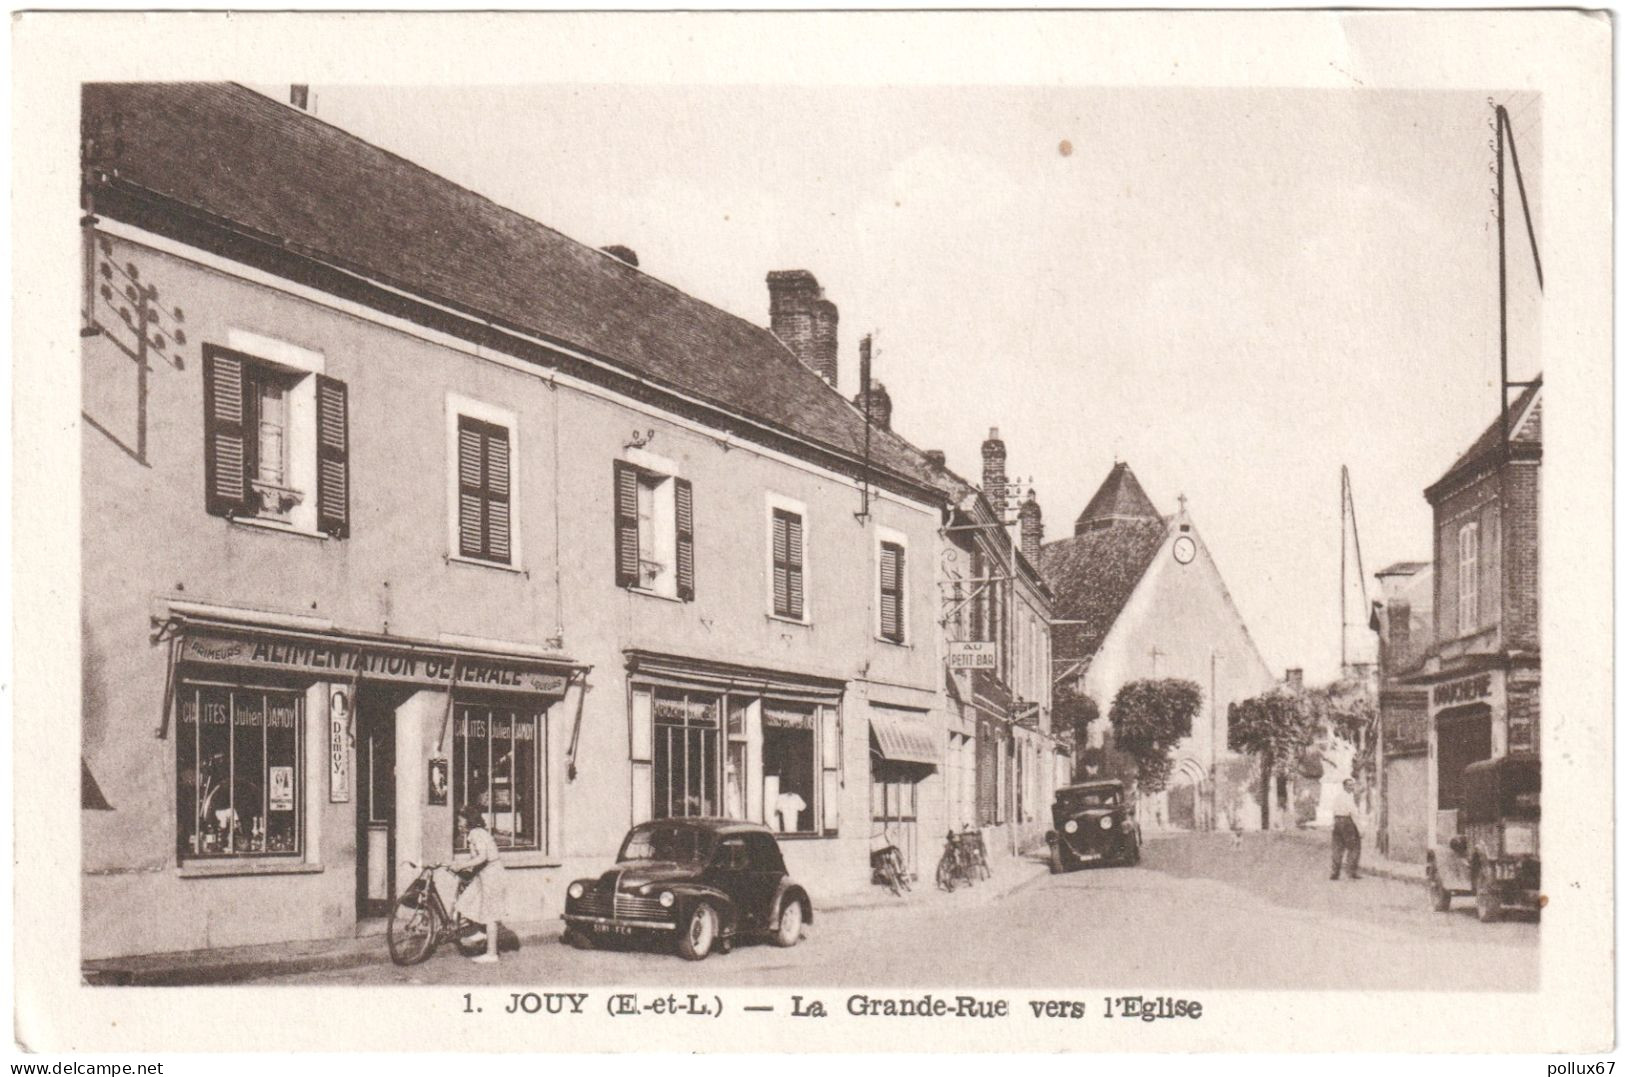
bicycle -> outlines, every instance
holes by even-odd
[[[393,906],[386,932],[390,958],[398,966],[410,966],[427,960],[441,944],[451,940],[465,957],[474,957],[486,951],[485,927],[447,909],[435,881],[437,872],[452,872],[446,864],[418,864],[408,861],[406,866],[420,869],[419,873]],[[459,895],[468,884],[468,878],[460,876],[456,891]]]
[[[901,897],[903,892],[911,889],[909,875],[900,849],[892,842],[886,828],[871,837],[872,844],[877,839],[885,844],[871,849],[872,880],[878,884],[884,885],[896,896]]]
[[[939,888],[952,892],[961,881],[968,887],[974,884],[968,854],[965,848],[965,841],[961,834],[948,830],[945,850],[936,868],[936,883]]]
[[[987,856],[985,841],[981,830],[968,823],[963,826],[961,840],[969,861],[969,868],[983,881],[991,879],[992,873]]]

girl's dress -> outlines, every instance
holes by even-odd
[[[468,834],[468,853],[453,864],[459,870],[478,869],[458,900],[458,910],[471,921],[487,925],[505,919],[505,869],[500,861],[498,848],[489,830],[484,827],[473,827]]]

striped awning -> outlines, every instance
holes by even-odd
[[[873,708],[869,712],[871,732],[882,756],[888,760],[933,765],[940,765],[943,756],[941,731],[933,728],[926,712]]]

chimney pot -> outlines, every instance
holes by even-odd
[[[1028,562],[1036,568],[1039,563],[1039,559],[1043,536],[1042,510],[1037,500],[1035,490],[1029,489],[1026,499],[1021,503],[1018,512],[1020,527],[1020,547]]]
[[[838,383],[838,350],[837,345],[838,309],[834,303],[823,298],[823,292],[813,274],[805,270],[774,270],[767,275],[770,305],[770,329],[798,360],[811,369],[833,387]]]
[[[877,427],[884,429],[890,429],[892,406],[891,398],[883,383],[872,380],[870,386],[867,413],[872,423]],[[854,403],[861,411],[865,410],[864,394],[860,391],[854,399]]]
[[[994,427],[989,430],[989,436],[982,444],[983,470],[982,492],[989,502],[997,519],[1003,522],[1008,508],[1005,465],[1006,457],[1005,445],[999,437],[998,429]]]
[[[1288,687],[1295,691],[1301,691],[1303,687],[1303,670],[1300,666],[1294,668],[1290,668],[1285,671],[1285,680]]]

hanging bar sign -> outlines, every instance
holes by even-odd
[[[351,798],[350,737],[352,715],[348,688],[337,688],[332,691],[329,704],[330,802],[335,803],[348,803]]]

